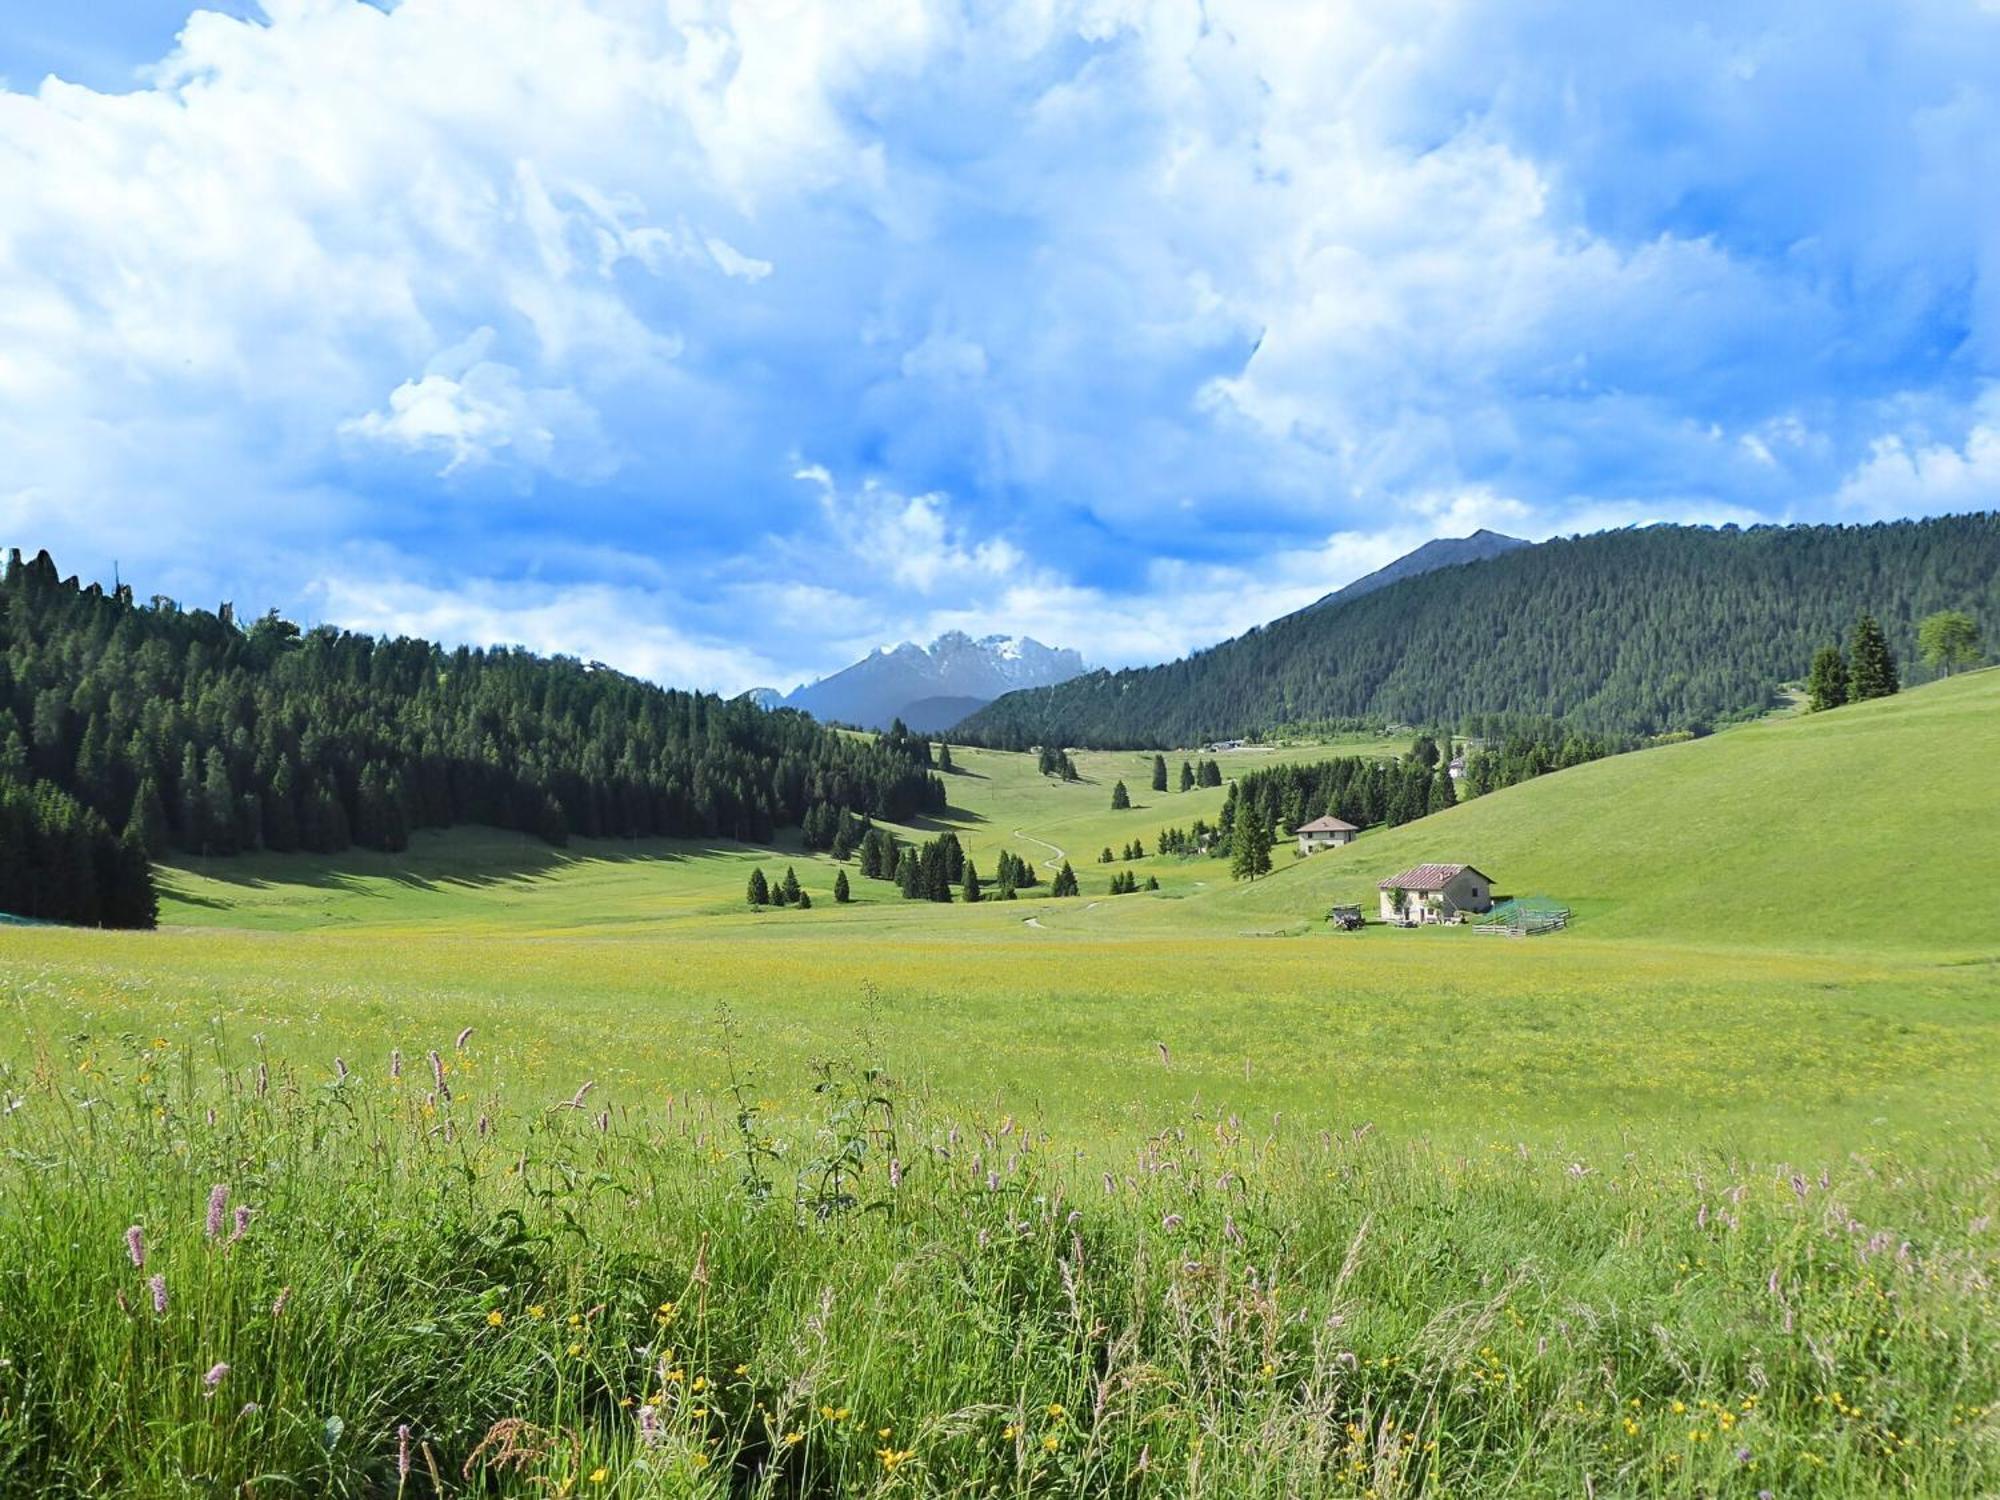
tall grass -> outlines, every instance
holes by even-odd
[[[227,1060],[138,1037],[114,1049],[50,1048],[0,1082],[0,1490],[21,1494],[1124,1495],[1967,1495],[2000,1487],[1998,1161],[1982,1140],[1912,1160],[1758,1163],[1654,1149],[1583,1161],[1512,1145],[1456,1156],[1414,1140],[1254,1129],[1220,1111],[1115,1149],[1069,1152],[1022,1119],[946,1115],[875,1070],[829,1061],[764,1100],[753,1084],[679,1108],[629,1114],[601,1091],[523,1098],[464,1044],[407,1045],[393,1078],[389,1057]]]

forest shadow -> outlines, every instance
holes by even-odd
[[[210,857],[155,869],[161,893],[187,905],[226,910],[231,903],[191,892],[174,877],[190,875],[244,892],[299,888],[365,895],[384,884],[411,891],[480,890],[500,885],[554,880],[563,872],[584,864],[681,864],[734,857],[742,853],[763,851],[777,857],[802,852],[796,836],[761,845],[718,840],[660,841],[579,840],[563,849],[522,836],[512,838],[483,830],[476,845],[431,830],[417,836],[409,850],[395,853],[355,849],[337,855],[261,853],[245,857]]]

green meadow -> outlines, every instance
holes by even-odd
[[[986,874],[1000,849],[1077,869],[1083,896],[934,906],[853,872],[854,904],[835,906],[827,855],[666,842],[552,847],[494,832],[423,834],[406,855],[262,856],[165,870],[160,932],[0,930],[9,1035],[0,1048],[0,1490],[40,1493],[808,1495],[1968,1495],[2000,1488],[2000,1306],[2000,672],[1982,672],[1824,715],[1783,717],[1562,772],[1306,859],[1280,845],[1271,877],[1238,886],[1220,858],[1096,863],[1099,850],[1219,814],[1224,791],[1150,792],[1150,755],[1078,753],[1079,784],[1038,776],[1032,756],[955,749],[948,826]],[[1325,926],[1324,910],[1425,859],[1475,862],[1505,891],[1570,905],[1574,927],[1536,940]],[[1400,749],[1400,740],[1228,751],[1224,768]],[[814,908],[749,910],[745,880],[793,866]],[[1160,891],[1109,897],[1110,874],[1130,868]],[[228,1188],[220,1234],[203,1221],[216,1187]]]

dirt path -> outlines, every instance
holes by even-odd
[[[1042,862],[1044,868],[1058,869],[1067,857],[1065,850],[1045,840],[1027,835],[1019,828],[1015,828],[1012,836],[1020,840],[1038,845],[1051,851],[1052,856]]]
[[[1043,925],[1038,917],[1030,917],[1023,920],[1023,925],[1030,928],[1043,929]]]

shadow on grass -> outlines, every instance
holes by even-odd
[[[514,883],[555,880],[564,872],[584,864],[679,864],[733,858],[746,852],[780,858],[800,856],[804,851],[795,830],[767,845],[714,840],[579,840],[561,849],[528,836],[484,829],[460,829],[447,832],[427,830],[413,837],[410,849],[394,853],[355,849],[336,854],[260,854],[232,857],[188,858],[173,866],[155,867],[161,894],[188,905],[226,911],[232,903],[194,892],[178,877],[193,876],[242,891],[308,888],[388,898],[382,884],[418,891],[473,890]]]

